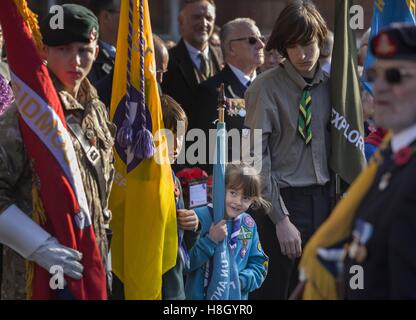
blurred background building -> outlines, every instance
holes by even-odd
[[[224,23],[237,17],[249,17],[255,20],[264,35],[269,35],[276,19],[284,6],[292,0],[216,0],[217,12],[217,19],[216,24],[222,26]],[[165,39],[171,39],[175,41],[179,40],[178,19],[179,9],[183,0],[149,0],[152,22],[153,31],[161,36]],[[52,4],[72,3],[87,4],[89,0],[76,0],[72,1],[52,0],[28,0],[30,7],[36,12],[42,16]],[[331,30],[333,30],[334,4],[335,0],[315,0],[313,1],[325,18]],[[364,30],[356,30],[359,36],[371,25],[372,7],[374,0],[356,0],[354,4],[361,5],[364,9],[365,21]]]

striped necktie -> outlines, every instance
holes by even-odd
[[[310,87],[306,87],[303,92],[299,107],[298,130],[300,134],[306,145],[307,145],[311,142],[312,138],[311,119],[312,121],[312,100],[310,91]]]
[[[209,60],[202,54],[204,53],[200,53],[199,55],[201,64],[200,65],[200,71],[204,79],[208,79],[210,76],[210,67]]]

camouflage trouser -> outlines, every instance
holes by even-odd
[[[2,275],[1,298],[3,300],[26,300],[26,295],[25,288],[26,290],[25,275],[25,260],[19,255],[11,249],[3,245],[3,270]]]

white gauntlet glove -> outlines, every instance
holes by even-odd
[[[82,254],[78,251],[64,246],[59,243],[56,238],[51,237],[41,245],[33,254],[28,257],[29,260],[32,260],[45,269],[49,272],[52,266],[58,266],[62,267],[64,274],[74,279],[78,280],[82,278],[83,267],[80,262],[82,258]]]
[[[8,246],[27,259],[35,262],[49,272],[51,267],[55,265],[62,267],[64,274],[72,278],[77,279],[82,278],[83,266],[79,262],[82,258],[82,254],[77,251],[59,244],[59,242],[24,213],[16,205],[12,205],[0,214],[0,242]]]

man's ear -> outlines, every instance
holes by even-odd
[[[227,47],[225,49],[230,56],[234,57],[236,55],[236,51],[233,49],[232,42],[228,42],[226,45]]]

